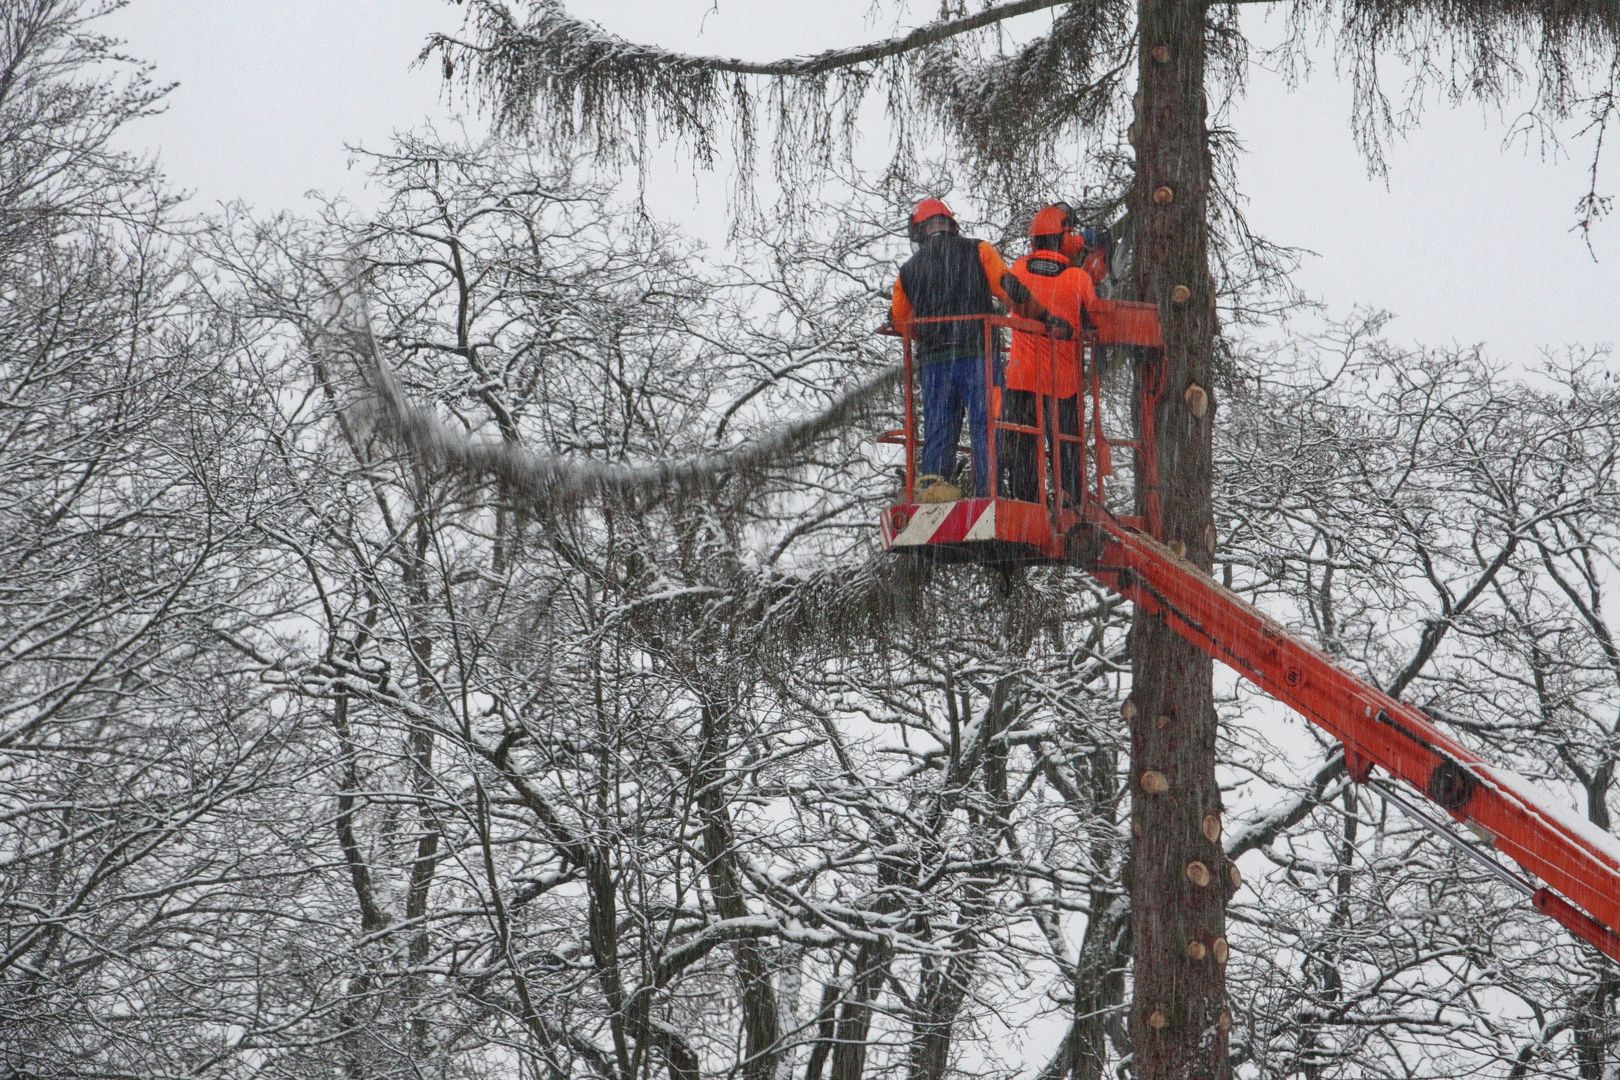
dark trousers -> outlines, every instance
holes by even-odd
[[[1037,436],[1016,432],[1003,432],[1000,453],[1007,470],[1007,495],[1025,501],[1035,501],[1038,493],[1037,469],[1041,457],[1037,452]],[[1059,429],[1063,434],[1078,435],[1080,430],[1078,396],[1057,399],[1047,398],[1045,404],[1045,425],[1049,440],[1053,430],[1052,415],[1055,410]],[[1036,422],[1036,394],[1028,391],[1004,390],[1002,394],[1002,420],[1032,427]],[[1079,443],[1062,444],[1060,455],[1063,488],[1076,503],[1079,499]]]

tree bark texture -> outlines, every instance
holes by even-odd
[[[886,943],[869,941],[862,944],[857,954],[854,971],[834,1029],[831,1080],[863,1080],[868,1047],[868,1038],[875,1002],[888,976],[893,954],[893,948]]]
[[[738,862],[734,834],[723,788],[733,705],[707,702],[703,710],[702,743],[695,772],[696,799],[702,813],[704,853],[716,912],[725,920],[740,920],[750,915]],[[765,954],[758,942],[744,937],[732,946],[737,965],[738,996],[746,1042],[741,1074],[747,1080],[773,1080],[776,1068],[779,1007]]]
[[[1133,995],[1128,1021],[1137,1080],[1204,1080],[1230,1076],[1227,1054],[1230,1019],[1225,1000],[1225,913],[1230,878],[1218,832],[1221,806],[1215,773],[1216,723],[1211,661],[1156,620],[1139,614],[1131,631],[1132,691],[1125,709],[1131,725],[1132,853],[1127,873],[1131,908]],[[1200,0],[1140,0],[1140,90],[1134,134],[1138,170],[1131,203],[1136,235],[1136,284],[1142,299],[1158,303],[1164,328],[1166,377],[1154,420],[1163,539],[1206,573],[1212,567],[1212,421],[1211,361],[1217,327],[1206,214],[1211,173],[1205,89],[1205,4]],[[1143,788],[1142,775],[1151,770],[1168,780],[1167,790],[1154,794]],[[1137,476],[1139,512],[1146,513],[1142,476]]]

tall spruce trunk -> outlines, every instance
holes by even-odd
[[[1132,691],[1125,712],[1131,718],[1132,850],[1128,872],[1134,988],[1129,1018],[1135,1077],[1139,1080],[1200,1080],[1230,1076],[1227,1053],[1230,1018],[1225,999],[1225,911],[1230,882],[1219,835],[1221,804],[1215,774],[1217,723],[1213,705],[1211,661],[1153,618],[1137,614],[1131,637]],[[1212,354],[1217,330],[1206,215],[1211,172],[1205,89],[1205,3],[1200,0],[1140,0],[1140,94],[1135,130],[1137,174],[1132,196],[1138,296],[1160,305],[1168,370],[1155,418],[1163,540],[1207,573],[1212,565]],[[1140,781],[1149,769],[1167,778],[1168,790],[1151,795]],[[1138,510],[1146,513],[1139,475]]]

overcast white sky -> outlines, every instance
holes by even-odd
[[[1233,122],[1249,151],[1241,172],[1252,220],[1270,239],[1314,249],[1299,282],[1338,312],[1358,303],[1390,309],[1400,317],[1391,332],[1401,341],[1484,343],[1499,360],[1522,362],[1541,348],[1620,340],[1620,227],[1609,221],[1596,232],[1597,263],[1571,229],[1587,163],[1583,144],[1559,162],[1503,147],[1504,122],[1475,108],[1432,110],[1424,128],[1392,154],[1388,186],[1369,179],[1348,135],[1349,91],[1323,70],[1303,91],[1290,93],[1273,77],[1257,71]],[[167,112],[132,129],[129,143],[158,151],[171,180],[207,205],[239,197],[263,211],[298,207],[307,190],[342,191],[364,202],[361,171],[351,167],[344,143],[383,146],[392,131],[415,127],[430,116],[444,122],[464,106],[445,102],[437,69],[409,67],[429,31],[459,28],[463,9],[446,0],[135,0],[105,25],[128,42],[128,51],[155,64],[160,79],[178,81]],[[570,9],[630,38],[688,49],[770,59],[888,35],[894,25],[868,22],[873,0],[568,0]],[[670,201],[666,212],[708,236],[723,213],[728,176],[723,166]]]

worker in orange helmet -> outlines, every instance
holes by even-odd
[[[1002,421],[1034,427],[1037,420],[1036,395],[1046,398],[1042,414],[1049,435],[1053,430],[1078,437],[1080,376],[1078,341],[1014,330],[1002,398]],[[1095,305],[1097,298],[1092,274],[1082,267],[1085,244],[1069,206],[1059,203],[1036,212],[1030,224],[1031,252],[1014,262],[1009,271],[1042,306],[1065,321],[1083,326],[1084,312]],[[1003,457],[1008,469],[1008,495],[1033,502],[1038,494],[1036,435],[1005,431]],[[1062,443],[1059,458],[1064,489],[1073,501],[1079,498],[1079,443]]]
[[[901,268],[891,294],[891,321],[896,329],[913,337],[915,362],[921,386],[924,433],[920,467],[920,501],[941,502],[961,498],[962,492],[951,480],[964,412],[971,425],[973,494],[982,498],[989,489],[989,426],[984,365],[986,334],[982,319],[915,325],[912,320],[940,317],[994,315],[996,299],[1026,317],[1046,322],[1053,332],[1073,338],[1073,327],[1050,313],[1009,270],[991,243],[960,236],[954,216],[944,202],[931,197],[917,203],[909,219],[908,234],[916,250]]]

